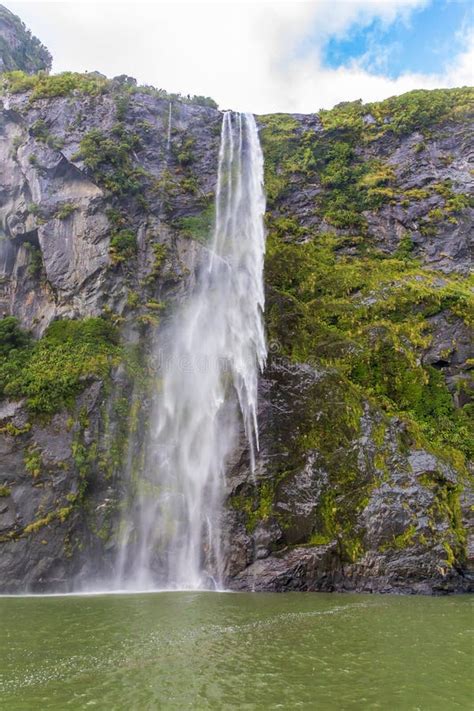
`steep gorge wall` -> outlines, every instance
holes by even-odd
[[[152,331],[193,281],[203,245],[189,237],[191,229],[206,235],[210,226],[221,117],[215,109],[176,102],[172,104],[170,149],[168,145],[169,100],[146,92],[131,93],[121,83],[110,84],[98,76],[84,79],[86,91],[60,86],[58,96],[32,98],[32,92],[19,91],[6,97],[2,114],[1,225],[2,312],[16,317],[23,327],[40,339],[23,362],[20,358],[2,373],[2,386],[11,399],[3,402],[2,417],[1,588],[18,589],[32,583],[36,589],[69,586],[73,577],[90,578],[97,568],[107,578],[125,485],[124,470],[130,433],[146,426],[148,384],[153,387],[148,364],[148,349]],[[48,325],[69,323],[63,319],[79,319],[79,332],[49,332]],[[4,360],[14,360],[11,351]]]
[[[472,135],[467,128],[470,94],[445,92],[441,108],[427,117],[419,108],[347,105],[321,116],[270,116],[259,119],[265,156],[268,199],[267,318],[271,358],[261,383],[261,452],[253,478],[244,446],[230,465],[226,519],[229,584],[243,589],[359,589],[431,592],[468,589],[469,574],[466,525],[469,508],[466,461],[469,352],[467,266],[472,209],[466,196],[472,184]],[[126,77],[109,82],[99,75],[11,76],[4,81],[0,152],[1,304],[4,315],[13,315],[40,340],[22,346],[12,323],[0,372],[2,464],[0,470],[0,589],[63,589],[111,572],[128,478],[139,470],[141,436],[146,428],[149,399],[158,375],[150,358],[151,339],[192,283],[212,222],[221,114],[213,106],[172,100],[169,137],[169,96],[136,86]],[[410,114],[408,125],[390,125],[390,119]],[[433,403],[430,410],[416,411],[419,401]],[[438,94],[418,99],[437,106]]]
[[[256,487],[240,465],[230,500],[233,508],[232,561],[237,588],[428,592],[468,589],[472,568],[472,499],[469,469],[472,453],[472,283],[468,279],[472,250],[473,119],[472,89],[414,93],[371,105],[345,103],[317,116],[269,116],[261,118],[268,195],[266,280],[267,286],[267,323],[271,357],[262,387],[262,449]]]

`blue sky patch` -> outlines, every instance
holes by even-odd
[[[463,33],[473,26],[474,4],[467,0],[433,0],[426,7],[412,11],[408,21],[399,18],[389,26],[384,25],[379,20],[373,21],[370,25],[353,27],[346,38],[330,38],[323,50],[323,61],[326,67],[336,68],[350,64],[354,60],[359,61],[364,69],[372,73],[381,73],[391,78],[396,78],[405,72],[429,74],[440,73],[463,48]]]

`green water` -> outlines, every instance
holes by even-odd
[[[7,711],[39,711],[81,709],[107,711],[141,711],[159,709],[302,709],[329,710],[362,709],[447,711],[473,708],[472,687],[469,680],[472,669],[472,600],[467,597],[438,598],[305,594],[254,594],[158,593],[143,595],[23,598],[0,598],[0,709]]]

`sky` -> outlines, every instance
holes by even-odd
[[[277,112],[312,112],[349,100],[375,101],[414,89],[472,85],[474,81],[474,3],[469,0],[324,0],[269,2],[265,0],[204,2],[110,2],[106,0],[57,2],[10,2],[3,0],[4,4],[22,20],[53,54],[53,71],[99,71],[110,77],[122,74],[133,76],[142,84],[148,84],[174,92],[212,96],[222,108],[258,113]]]

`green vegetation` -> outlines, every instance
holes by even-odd
[[[298,144],[299,138],[297,131],[299,127],[298,123],[292,116],[285,114],[274,114],[261,117],[264,124],[261,134],[261,139],[265,157],[265,189],[270,202],[275,201],[279,195],[283,193],[287,185],[289,171],[288,166],[289,158],[293,155]],[[303,159],[311,160],[312,152],[304,151]]]
[[[135,233],[130,229],[124,229],[113,233],[110,242],[110,253],[113,264],[116,264],[123,262],[134,257],[137,251],[137,241]]]
[[[5,498],[11,495],[11,490],[8,486],[4,485],[0,485],[0,498]]]
[[[62,220],[66,220],[78,207],[73,203],[63,203],[58,209],[55,214],[55,218]]]
[[[449,90],[416,91],[378,103],[363,105],[360,101],[340,104],[330,111],[321,111],[320,115],[325,131],[304,130],[293,117],[281,114],[260,117],[263,123],[261,134],[265,158],[265,183],[270,206],[275,205],[300,178],[304,178],[305,185],[320,184],[323,189],[318,195],[314,207],[315,212],[333,227],[364,237],[367,228],[364,210],[376,210],[386,203],[400,200],[403,205],[433,194],[435,186],[424,189],[413,189],[411,195],[402,195],[396,185],[394,166],[385,163],[379,159],[364,160],[360,148],[390,132],[398,135],[415,131],[426,131],[437,123],[460,120],[474,110],[474,90],[469,88]],[[420,228],[436,233],[432,223],[446,218],[455,222],[455,214],[472,203],[467,196],[455,193],[450,186],[445,186],[450,196],[440,193],[445,199],[444,207],[428,216],[427,224],[422,224]]]
[[[21,71],[10,71],[1,76],[4,88],[12,94],[24,93],[31,91],[30,101],[43,98],[51,98],[70,95],[76,92],[82,95],[96,96],[102,94],[107,90],[108,82],[106,78],[94,73],[90,74],[83,74],[71,72],[65,72],[55,75],[49,75],[41,72],[32,76]]]
[[[13,315],[0,319],[0,359],[6,360],[12,351],[16,352],[29,346],[31,340],[29,335],[19,327],[18,321]]]
[[[273,516],[282,528],[286,545],[325,545],[335,540],[342,560],[353,561],[363,552],[357,529],[359,515],[368,502],[371,490],[377,485],[381,477],[374,464],[361,467],[355,442],[361,433],[360,423],[363,412],[363,398],[360,392],[334,369],[323,371],[319,368],[319,377],[305,386],[304,407],[298,407],[292,414],[291,432],[298,433],[297,437],[289,437],[286,429],[276,432],[279,454],[273,467],[271,479],[262,481],[254,488],[249,486],[231,498],[231,506],[244,514],[246,527],[250,534],[259,522]],[[306,524],[301,528],[300,513],[291,511],[291,505],[281,507],[274,502],[282,500],[281,487],[288,493],[282,497],[286,501],[293,489],[293,480],[305,465],[308,451],[314,452],[317,459],[315,464],[325,475],[324,488],[309,531]],[[377,450],[385,454],[385,447],[382,443]]]
[[[215,209],[214,202],[212,202],[199,213],[196,215],[184,217],[179,220],[178,227],[184,236],[188,237],[202,243],[209,241],[212,237],[213,228],[215,216]]]
[[[112,93],[116,96],[117,120],[122,121],[126,115],[129,97],[136,93],[149,94],[169,101],[202,106],[213,108],[217,108],[217,103],[209,97],[193,95],[182,95],[178,93],[170,93],[152,86],[137,86],[135,80],[128,76],[124,81],[122,77],[117,77],[111,80],[96,72],[86,73],[64,72],[53,76],[43,72],[32,75],[18,69],[14,66],[6,65],[13,70],[5,72],[1,77],[4,89],[14,94],[29,92],[31,101],[38,99],[72,95],[75,93],[88,96],[98,96],[105,93]]]
[[[31,475],[35,479],[41,474],[42,460],[40,451],[34,446],[29,447],[24,457],[24,462],[25,468]]]
[[[56,510],[49,513],[45,516],[34,521],[26,526],[23,530],[22,535],[26,536],[36,532],[56,521],[64,523],[73,511],[73,506],[71,505]]]
[[[271,225],[268,241],[266,276],[270,289],[267,317],[270,339],[280,343],[285,353],[297,361],[316,362],[335,367],[355,385],[377,400],[388,412],[412,419],[432,443],[446,449],[455,448],[469,455],[473,450],[474,442],[470,422],[471,406],[456,409],[440,372],[420,362],[419,352],[430,343],[430,330],[426,318],[445,309],[470,323],[473,299],[469,284],[457,275],[446,276],[422,268],[410,256],[406,243],[401,246],[403,256],[389,257],[364,249],[356,256],[345,256],[337,252],[344,240],[331,234],[315,235],[313,239],[302,244],[290,244],[283,238],[278,220]]]
[[[166,100],[170,102],[178,102],[192,105],[196,105],[210,108],[217,109],[218,105],[212,98],[201,95],[183,95],[179,93],[170,93],[163,89],[154,87],[150,85],[140,85],[138,86],[130,86],[128,90],[132,93],[140,93],[149,94],[158,98]]]
[[[4,6],[0,6],[0,20],[2,24],[7,32],[7,37],[4,36],[0,37],[0,55],[2,66],[8,71],[18,69],[27,72],[36,72],[40,70],[49,70],[51,67],[52,58],[47,48],[43,46],[39,39],[32,35],[19,18],[8,10]],[[11,41],[8,36],[12,36]]]
[[[398,135],[409,133],[413,131],[428,131],[436,124],[452,120],[461,120],[474,110],[474,88],[470,87],[463,88],[426,90],[417,90],[376,103],[362,104],[361,100],[352,102],[342,102],[330,110],[322,110],[320,114],[325,129],[330,130],[341,129],[353,132],[372,140],[390,131]],[[370,116],[374,122],[364,122],[365,116]]]
[[[17,427],[11,422],[7,422],[4,426],[0,427],[0,433],[9,435],[13,437],[18,437],[29,432],[31,429],[31,424],[27,423],[22,427]]]
[[[31,134],[39,141],[47,144],[51,148],[56,150],[60,150],[63,145],[63,140],[50,134],[48,127],[45,121],[39,118],[36,122],[34,122],[30,129]]]
[[[306,182],[319,181],[324,189],[315,208],[328,223],[338,228],[352,228],[364,233],[366,225],[363,210],[375,209],[395,197],[393,168],[378,160],[362,161],[356,149],[360,135],[345,132],[340,138],[308,131],[297,134],[294,118],[283,115],[262,117],[265,126],[262,131],[262,139],[266,162],[265,184],[270,204],[282,197],[291,186],[295,176],[303,176]]]
[[[179,165],[183,167],[187,167],[194,161],[193,153],[193,149],[195,142],[195,138],[190,135],[183,135],[178,143],[176,140],[172,143],[172,150]]]
[[[133,160],[133,153],[140,150],[142,145],[139,135],[128,131],[123,124],[118,123],[113,127],[110,135],[104,133],[98,129],[94,129],[88,132],[81,142],[79,152],[74,156],[74,160],[82,160],[97,183],[114,194],[121,196],[128,194],[137,194],[141,189],[143,176],[146,175],[143,169],[134,165]]]
[[[396,183],[395,167],[378,158],[367,158],[373,141],[388,133],[399,135],[421,130],[429,138],[429,131],[441,123],[463,120],[474,108],[473,88],[413,92],[378,103],[345,102],[328,111],[319,112],[325,131],[306,130],[290,115],[263,116],[262,142],[265,158],[266,184],[270,207],[279,209],[268,221],[266,276],[269,292],[267,319],[270,335],[293,360],[333,366],[365,395],[375,400],[389,412],[406,419],[436,447],[449,451],[456,457],[473,453],[472,406],[456,409],[441,372],[421,363],[420,354],[430,343],[429,317],[444,310],[470,323],[473,303],[469,282],[459,276],[443,274],[420,267],[414,258],[413,238],[406,232],[392,257],[377,251],[368,236],[365,212],[377,210],[385,203],[396,202],[406,206],[415,201],[436,198],[437,204],[420,220],[419,229],[423,235],[436,234],[440,222],[457,222],[459,214],[473,203],[469,195],[457,192],[450,180],[402,192]],[[284,212],[285,197],[295,186],[318,185],[313,212],[323,220],[321,233],[312,233]],[[426,149],[424,141],[415,147],[418,153]],[[330,231],[343,229],[345,237]]]
[[[474,198],[468,194],[454,192],[451,179],[447,179],[441,183],[434,183],[426,189],[427,196],[438,194],[442,201],[441,206],[431,209],[428,213],[425,219],[421,220],[420,227],[420,232],[426,236],[434,236],[437,232],[437,224],[444,221],[454,224],[458,224],[458,216],[463,210],[469,207],[474,207]]]
[[[379,548],[382,552],[395,549],[396,550],[406,549],[415,543],[416,530],[416,526],[414,524],[410,524],[404,532],[394,537],[389,543],[384,544]]]
[[[237,495],[231,498],[231,505],[236,509],[242,511],[246,514],[246,526],[248,533],[252,533],[260,521],[266,521],[273,512],[273,502],[275,491],[275,480],[270,481],[264,481],[257,489],[254,496]]]
[[[40,277],[43,269],[43,261],[41,249],[37,246],[29,243],[25,243],[25,248],[29,254],[29,261],[27,269],[28,273],[31,277],[36,278]]]
[[[32,414],[50,415],[62,408],[71,406],[76,396],[92,377],[106,377],[111,366],[118,363],[120,356],[117,332],[113,326],[101,318],[90,318],[79,321],[69,320],[55,321],[50,325],[42,339],[34,341],[21,331],[16,320],[10,316],[0,320],[0,335],[4,335],[0,342],[0,396],[25,397],[28,408]]]

